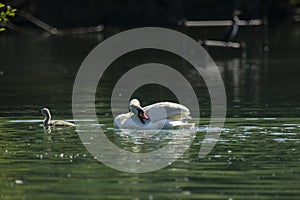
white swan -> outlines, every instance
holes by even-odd
[[[176,103],[166,102],[162,102],[149,105],[143,108],[141,107],[140,102],[136,99],[132,99],[129,104],[129,108],[131,112],[125,114],[121,114],[117,116],[114,120],[114,128],[127,129],[171,129],[176,127],[185,126],[189,124],[181,120],[190,119],[190,112],[188,108],[182,105]]]

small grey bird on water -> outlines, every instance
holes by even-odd
[[[60,120],[56,120],[52,121],[51,119],[51,115],[49,109],[45,108],[43,108],[38,112],[40,113],[44,116],[45,116],[43,123],[44,126],[74,126],[74,124],[72,123]]]

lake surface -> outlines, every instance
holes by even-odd
[[[276,26],[268,29],[260,28],[242,28],[236,40],[243,41],[247,44],[246,55],[240,50],[209,47],[208,51],[220,70],[225,85],[228,105],[226,122],[218,142],[206,157],[199,159],[198,154],[205,135],[205,128],[208,124],[210,115],[210,99],[204,82],[195,78],[189,64],[170,53],[154,50],[132,52],[117,59],[108,69],[101,80],[104,87],[98,89],[96,95],[96,107],[98,120],[105,134],[114,144],[128,151],[139,153],[152,151],[164,147],[172,136],[172,133],[150,136],[139,134],[123,135],[113,129],[113,121],[110,104],[110,96],[115,83],[126,72],[135,66],[149,62],[157,62],[169,65],[185,74],[194,85],[200,105],[201,118],[196,135],[190,148],[175,162],[160,170],[142,174],[120,172],[99,162],[84,147],[75,128],[57,128],[45,129],[42,125],[42,118],[37,111],[43,107],[47,107],[51,110],[54,119],[72,120],[72,90],[77,71],[87,54],[104,39],[114,34],[119,30],[113,30],[101,35],[55,37],[33,36],[5,33],[0,35],[0,167],[0,199],[164,199],[300,199],[300,104],[300,56],[300,29],[299,24]],[[150,84],[139,88],[132,96],[140,99],[142,104],[146,105],[160,101],[177,101],[173,93],[165,87]],[[218,39],[221,29],[193,28],[180,31],[196,39]],[[97,122],[91,121],[91,126],[95,126]]]

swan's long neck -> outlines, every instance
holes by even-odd
[[[51,116],[50,112],[47,112],[44,119],[43,124],[43,125],[47,125],[50,121],[51,120]]]

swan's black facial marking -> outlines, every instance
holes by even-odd
[[[144,120],[140,117],[139,118],[142,124],[145,124]]]
[[[147,115],[146,115],[142,109],[138,109],[138,117],[143,124],[145,124],[144,118],[145,119],[147,119],[145,120],[149,119]]]

